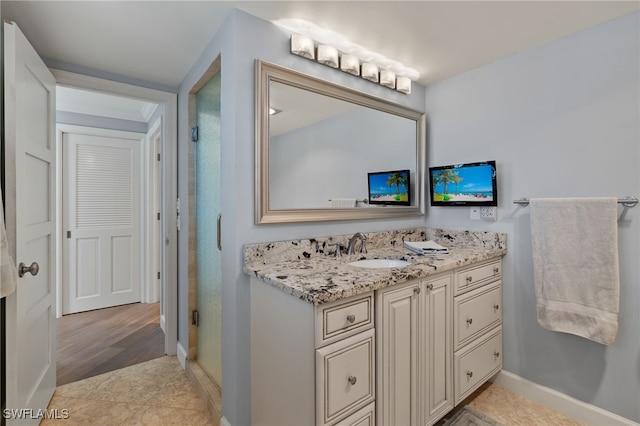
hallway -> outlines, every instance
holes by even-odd
[[[59,386],[164,356],[165,337],[160,327],[160,310],[159,303],[149,304],[136,303],[66,315],[56,320],[57,332],[57,385]]]

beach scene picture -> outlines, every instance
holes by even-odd
[[[399,171],[369,173],[369,202],[372,204],[401,204],[408,205],[410,201],[409,198],[409,170],[401,170]]]
[[[466,201],[469,202],[480,202],[493,201],[493,191],[492,180],[494,171],[492,165],[488,164],[481,164],[472,166],[444,168],[431,171],[431,175],[433,192],[433,201],[450,202]]]

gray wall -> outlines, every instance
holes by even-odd
[[[624,212],[619,221],[619,237],[621,292],[618,339],[614,345],[607,347],[576,336],[548,331],[538,325],[536,318],[528,208],[515,206],[511,201],[521,197],[640,196],[640,13],[633,13],[430,86],[425,93],[429,123],[428,165],[436,165],[493,159],[497,161],[499,185],[498,221],[494,223],[469,220],[469,209],[436,207],[427,209],[427,225],[504,232],[508,233],[508,253],[504,262],[504,367],[508,371],[635,421],[640,422],[640,267],[640,206]]]
[[[233,426],[250,424],[250,294],[249,277],[242,272],[243,246],[250,243],[351,233],[358,231],[365,232],[419,226],[424,226],[424,218],[283,225],[254,225],[254,60],[259,58],[385,98],[418,110],[424,110],[425,88],[414,85],[412,95],[405,95],[336,70],[312,62],[289,53],[289,36],[273,25],[238,10],[234,10],[182,83],[179,90],[179,194],[186,194],[188,186],[187,166],[188,132],[187,108],[188,92],[213,60],[221,53],[222,61],[222,182],[223,228],[222,233],[223,257],[223,328],[222,332],[223,392],[223,413]],[[182,217],[179,241],[179,318],[187,318],[187,284],[188,214],[186,203],[182,203]],[[188,348],[188,327],[182,322],[179,327],[179,340],[183,347]]]
[[[74,125],[97,128],[125,131],[141,133],[147,133],[148,129],[149,123],[121,119],[117,119],[105,117],[65,111],[56,111],[56,123]]]

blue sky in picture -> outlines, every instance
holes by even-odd
[[[388,179],[394,173],[390,172],[391,173],[373,174],[369,175],[369,179],[370,195],[388,195],[392,194],[401,193],[400,194],[408,192],[406,185],[401,185],[397,188],[394,184],[390,187],[387,183]],[[408,174],[407,177],[408,182]]]
[[[481,165],[477,166],[457,167],[451,170],[463,179],[459,182],[457,190],[462,194],[467,193],[488,193],[492,192],[492,173],[493,173],[491,165]],[[435,191],[441,194],[444,190],[444,184],[441,183],[435,186]],[[448,192],[455,191],[456,185],[452,183],[448,183]],[[442,170],[431,171],[434,175]]]

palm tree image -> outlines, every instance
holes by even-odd
[[[456,195],[458,192],[458,184],[464,179],[459,176],[457,171],[452,169],[443,169],[434,173],[433,177],[435,185],[443,185],[443,189],[442,193],[437,197],[441,200],[447,201],[451,198],[448,194],[448,187],[450,183],[455,183],[456,187]]]
[[[495,194],[495,162],[489,162],[485,163],[474,163],[434,168],[430,172],[432,188],[432,201],[449,203],[456,202],[482,202],[493,201]],[[455,188],[451,187],[455,184]]]
[[[402,195],[400,191],[400,187],[402,186],[406,188],[408,184],[406,175],[398,173],[392,173],[387,181],[387,185],[389,185],[390,190],[390,194],[392,194],[391,189],[392,185],[396,187],[395,196],[396,200],[400,200]]]

